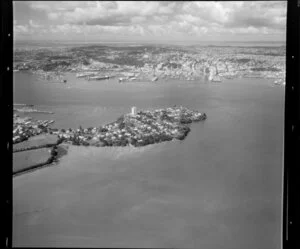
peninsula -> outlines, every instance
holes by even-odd
[[[131,146],[138,147],[161,142],[175,140],[173,139],[183,140],[190,131],[189,124],[206,119],[206,114],[180,106],[175,106],[171,108],[152,110],[148,110],[136,112],[136,108],[133,108],[133,113],[123,115],[113,122],[103,126],[83,129],[81,126],[78,130],[70,129],[56,129],[49,126],[55,121],[41,120],[34,120],[28,117],[24,118],[20,118],[17,114],[14,114],[13,145],[13,174],[17,174],[52,163],[57,161],[60,156],[66,154],[68,144],[83,146],[94,146],[98,147],[113,146]]]
[[[16,115],[14,115],[13,143],[17,143],[28,139],[29,137],[43,133],[57,135],[61,142],[70,143],[74,145],[95,146],[99,147],[108,146],[124,146],[131,145],[136,147],[175,139],[182,140],[186,137],[190,130],[189,123],[200,121],[206,119],[206,114],[180,106],[178,107],[175,106],[170,108],[140,111],[135,114],[124,114],[115,121],[106,125],[98,127],[92,127],[84,129],[81,126],[78,130],[70,129],[59,129],[48,127],[54,121],[34,121],[30,119],[21,119]]]

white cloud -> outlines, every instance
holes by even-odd
[[[19,19],[15,18],[14,26],[18,33],[39,32],[43,29],[56,34],[78,34],[84,32],[88,35],[98,35],[100,38],[100,33],[115,35],[139,36],[144,37],[152,35],[170,37],[180,37],[184,39],[186,35],[198,37],[203,35],[250,34],[258,34],[267,35],[276,34],[285,36],[286,11],[286,2],[240,2],[220,2],[188,1],[184,2],[132,1],[93,1],[89,2],[85,1],[80,2],[72,1],[66,2],[46,1],[26,2],[34,13],[40,13],[47,18],[47,23],[42,23],[39,19],[35,19],[33,15],[28,16],[27,22],[19,23]]]
[[[24,34],[25,34],[29,33],[29,29],[28,25],[18,25],[14,26],[14,33],[21,34],[19,33]]]
[[[146,17],[142,16],[135,16],[131,18],[131,22],[134,24],[142,23],[146,21],[148,19]]]
[[[35,28],[33,29],[39,28],[42,26],[38,24],[34,21],[30,19],[29,22],[30,27]]]
[[[62,14],[58,12],[51,12],[48,14],[48,18],[51,20],[56,20],[60,18]]]
[[[178,18],[182,21],[186,21],[190,23],[194,23],[197,24],[198,22],[198,25],[201,21],[200,17],[195,16],[190,14],[186,14],[182,15],[178,15]]]

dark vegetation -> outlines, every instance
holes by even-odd
[[[257,67],[255,68],[251,68],[252,71],[272,71],[276,72],[279,71],[277,72],[282,71],[280,69],[272,67],[265,68],[261,67]]]

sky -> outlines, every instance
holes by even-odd
[[[14,1],[13,5],[14,17],[14,40],[81,41],[129,41],[133,42],[146,41],[156,41],[160,42],[169,41],[200,41],[215,41],[219,42],[226,41],[247,41],[284,42],[286,37],[286,15],[287,5],[286,1],[236,1],[232,2],[204,1],[127,1],[47,1]]]

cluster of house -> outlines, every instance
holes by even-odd
[[[62,73],[62,72],[55,70],[57,71],[52,71],[46,72],[42,70],[35,70],[37,71],[33,71],[33,73],[38,75],[39,78],[43,80],[52,81],[58,83],[67,83],[67,81]]]
[[[70,129],[66,130],[54,131],[53,133],[58,135],[63,141],[78,145],[109,146],[125,146],[130,145],[135,146],[139,146],[177,139],[184,139],[190,130],[187,124],[189,123],[206,119],[206,115],[196,111],[193,111],[183,107],[178,107],[163,109],[152,111],[141,111],[137,112],[134,106],[130,114],[125,114],[116,121],[98,128],[97,127],[85,129],[80,128],[76,130]]]
[[[285,77],[285,57],[283,52],[279,49],[274,48],[273,50],[268,49],[260,50],[253,48],[219,48],[203,47],[205,48],[190,50],[178,49],[172,50],[150,51],[146,50],[142,53],[136,53],[132,59],[141,62],[139,65],[130,65],[130,60],[125,60],[123,65],[118,59],[114,53],[114,48],[107,49],[111,52],[101,56],[97,59],[89,58],[90,54],[86,54],[85,63],[79,61],[83,59],[80,57],[76,60],[74,55],[72,60],[65,59],[69,66],[60,67],[59,64],[67,64],[60,60],[57,67],[54,72],[68,71],[77,72],[77,77],[83,77],[90,80],[100,80],[117,77],[120,83],[125,81],[142,80],[156,81],[162,78],[172,78],[186,80],[196,80],[205,76],[210,81],[220,81],[224,78],[245,77],[250,77],[271,78],[282,81]],[[48,73],[38,73],[47,79],[55,77],[63,81],[58,74]],[[30,69],[29,64],[22,64],[23,69]],[[134,55],[129,55],[125,53],[122,57],[130,58]],[[33,71],[37,69],[32,67]],[[113,55],[114,61],[111,60]],[[49,62],[52,65],[51,59]],[[97,61],[98,59],[104,61]]]
[[[81,127],[77,129],[59,129],[47,127],[55,121],[49,121],[33,120],[29,118],[20,118],[14,114],[14,119],[13,142],[17,143],[25,140],[32,136],[43,133],[56,134],[60,138],[60,142],[70,143],[75,145],[110,146],[125,146],[130,145],[135,146],[139,146],[177,139],[181,140],[185,138],[190,130],[188,123],[199,121],[206,119],[206,114],[191,110],[180,106],[171,108],[161,109],[150,111],[138,111],[134,106],[131,113],[122,116],[114,122],[100,127],[92,127],[85,129]]]
[[[52,120],[33,120],[33,119],[29,117],[21,118],[16,114],[14,114],[13,119],[13,143],[17,143],[26,140],[30,137],[41,134],[42,133],[47,133],[49,129],[49,125],[55,122]]]

